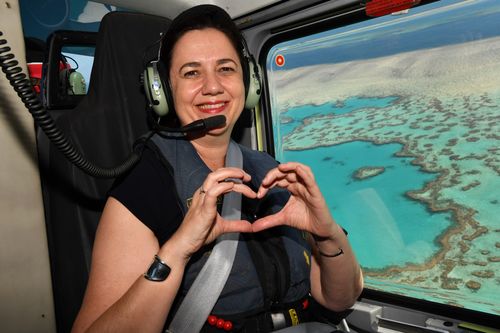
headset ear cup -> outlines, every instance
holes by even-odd
[[[144,71],[144,87],[147,99],[151,107],[156,114],[161,117],[166,115],[169,111],[166,93],[164,88],[164,84],[159,74],[156,60],[147,65]]]
[[[248,89],[246,98],[245,103],[245,109],[253,109],[259,102],[262,90],[261,87],[261,82],[262,74],[260,66],[253,61],[254,60],[249,59],[248,64],[249,74],[249,78]]]
[[[73,95],[85,95],[86,93],[86,85],[85,80],[82,74],[79,72],[75,70],[70,70],[70,73],[68,77],[68,83],[69,85],[68,90],[68,94]]]
[[[69,73],[70,75],[69,69],[65,68],[59,71],[59,82],[60,92],[59,90],[60,95],[64,96],[68,95],[69,89],[70,89],[69,82]]]

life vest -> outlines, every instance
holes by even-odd
[[[231,315],[266,311],[279,305],[296,301],[306,296],[310,290],[310,266],[311,250],[305,238],[305,234],[299,230],[285,226],[280,226],[255,234],[241,234],[232,270],[212,313],[218,315]],[[190,142],[183,139],[169,139],[154,135],[148,145],[153,144],[156,151],[160,153],[172,171],[180,206],[185,215],[194,192],[198,189],[211,171],[201,159]],[[250,200],[242,196],[242,219],[252,220],[255,214],[271,214],[279,211],[289,199],[289,192],[279,188],[273,188],[262,201]],[[255,151],[240,145],[243,157],[243,169],[252,176],[250,187],[256,190],[269,170],[277,166],[277,162],[266,153]],[[191,258],[186,268],[180,291],[181,298],[185,295],[209,256],[211,247],[207,246]],[[274,277],[275,282],[269,280],[269,276]]]

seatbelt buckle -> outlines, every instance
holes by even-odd
[[[300,324],[299,316],[297,312],[294,308],[290,308],[287,310],[285,310],[281,312],[270,313],[270,315],[273,327],[274,330],[278,330],[289,326],[295,326],[299,324]]]
[[[275,313],[270,313],[270,315],[273,327],[273,330],[278,330],[287,327],[287,322],[285,316],[283,312],[279,312]]]

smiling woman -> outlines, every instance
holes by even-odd
[[[251,150],[231,140],[231,131],[244,109],[255,105],[255,92],[260,90],[256,68],[240,33],[227,13],[214,5],[203,5],[191,8],[177,17],[162,38],[162,48],[157,66],[168,105],[167,119],[178,121],[182,126],[213,116],[224,116],[227,122],[219,127],[198,132],[181,139],[173,139],[155,135],[144,143],[144,153],[139,163],[112,188],[99,224],[94,245],[91,271],[83,304],[72,331],[127,331],[156,332],[168,327],[177,332],[216,331],[222,329],[243,332],[266,332],[313,320],[313,314],[306,305],[310,301],[333,311],[341,311],[352,305],[362,290],[362,276],[353,252],[343,231],[334,221],[310,169],[299,162],[280,165],[267,154]],[[230,267],[212,264],[217,252],[229,257],[228,251],[217,250],[225,244],[233,244],[234,261]],[[226,276],[216,281],[202,279],[201,287],[196,277],[211,269]],[[198,295],[190,296],[198,287],[202,290],[220,290],[208,300]],[[193,315],[186,315],[183,308],[194,308]]]

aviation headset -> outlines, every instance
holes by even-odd
[[[85,80],[82,74],[74,69],[64,69],[60,71],[60,76],[61,90],[63,94],[72,95],[86,95],[86,85]]]
[[[160,73],[164,66],[160,59],[165,37],[164,33],[159,40],[159,49],[157,59],[149,62],[146,66],[144,70],[143,76],[145,92],[147,98],[150,106],[159,117],[167,115],[173,102],[168,81],[165,81]],[[260,66],[256,62],[254,58],[250,53],[243,37],[241,37],[243,60],[244,74],[244,81],[246,96],[244,109],[252,109],[258,104],[262,90],[262,75]],[[167,73],[164,69],[162,73]]]
[[[63,67],[59,72],[59,80],[61,92],[62,95],[86,95],[86,85],[85,80],[82,74],[76,70],[78,68],[78,64],[75,70],[69,66],[67,60],[66,61],[67,56],[62,56],[61,63],[61,67]],[[71,59],[74,61],[74,59],[70,58]]]

